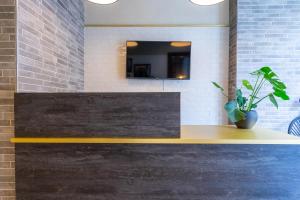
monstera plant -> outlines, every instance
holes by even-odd
[[[251,84],[249,80],[242,80],[242,84],[241,88],[237,89],[235,93],[235,99],[231,100],[226,103],[224,107],[230,120],[231,121],[236,124],[238,128],[242,128],[246,129],[251,128],[256,124],[257,120],[257,113],[255,110],[257,107],[263,100],[268,99],[278,109],[278,99],[283,100],[288,100],[290,99],[286,92],[286,85],[281,81],[276,73],[269,67],[265,66],[260,69],[250,73],[254,78],[255,82]],[[217,83],[216,82],[212,82],[214,86],[220,90],[225,97],[229,98],[227,94],[225,94],[224,88]],[[244,96],[243,89],[248,90],[248,96]],[[265,92],[265,95],[261,94]],[[268,90],[269,88],[269,92],[266,92]]]

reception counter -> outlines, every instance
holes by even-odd
[[[30,138],[12,138],[12,142],[16,143],[16,182],[17,200],[36,200],[40,199],[55,200],[65,199],[80,200],[207,200],[235,199],[242,200],[256,199],[271,200],[277,199],[286,200],[300,200],[300,139],[287,134],[258,128],[251,130],[239,130],[230,126],[183,126],[180,139],[148,138],[86,138],[82,137],[70,138],[42,138],[38,137]]]

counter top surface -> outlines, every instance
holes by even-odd
[[[161,139],[135,138],[12,138],[10,142],[17,143],[88,143],[111,144],[300,144],[300,137],[293,136],[286,133],[278,132],[270,130],[259,128],[258,127],[251,130],[238,129],[232,126],[224,126],[202,125],[188,125],[181,127],[181,138],[175,139],[169,139],[165,138]]]

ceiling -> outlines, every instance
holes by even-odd
[[[108,5],[102,5],[89,2],[85,0],[85,12],[86,24],[101,25],[122,25],[139,24],[143,25],[148,24],[170,24],[179,25],[183,24],[216,25],[227,25],[229,22],[229,0],[225,0],[224,2],[214,5],[208,6],[200,6],[192,3],[188,0],[119,0],[118,2]]]

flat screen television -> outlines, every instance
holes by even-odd
[[[126,70],[126,74],[127,78],[132,79],[164,79],[185,80],[189,80],[190,78],[191,47],[192,43],[189,41],[175,41],[169,42],[147,41],[127,41],[127,51]]]

